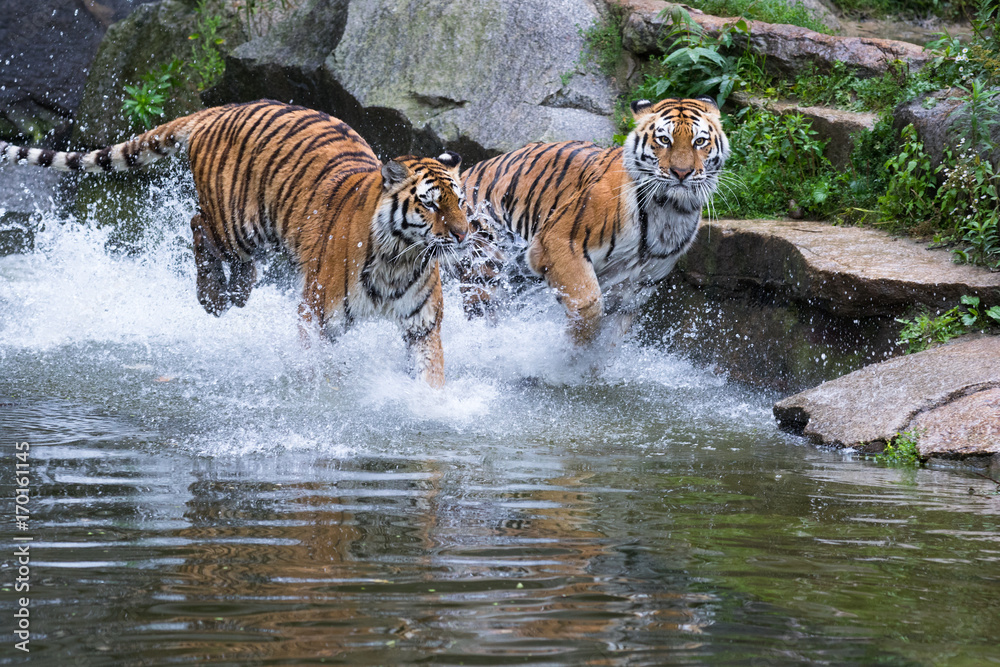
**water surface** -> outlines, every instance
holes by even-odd
[[[437,393],[404,375],[401,337],[390,323],[364,323],[332,343],[303,350],[298,341],[295,294],[278,281],[258,286],[247,307],[213,319],[196,303],[187,222],[194,209],[188,178],[149,186],[138,238],[127,244],[94,222],[44,211],[34,253],[0,258],[0,480],[12,489],[14,442],[30,442],[31,495],[32,583],[32,663],[45,664],[720,664],[1000,664],[1000,495],[966,468],[891,470],[840,452],[823,451],[777,431],[769,409],[776,395],[751,392],[666,350],[630,339],[597,355],[573,355],[562,334],[562,315],[547,299],[493,325],[463,320],[456,290],[448,289],[444,339],[449,385]],[[4,609],[12,608],[13,559],[2,559]],[[26,657],[5,644],[0,661],[18,663]],[[3,492],[10,517],[13,493]]]

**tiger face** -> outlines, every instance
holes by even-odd
[[[412,249],[430,253],[430,256],[448,265],[457,260],[469,233],[469,224],[464,211],[459,176],[461,159],[455,152],[447,151],[435,159],[406,156],[390,161],[382,168],[383,184],[383,210],[387,219],[385,232],[395,239],[402,253]]]
[[[676,206],[688,211],[700,209],[717,189],[719,176],[730,153],[729,141],[722,130],[719,111],[714,101],[707,96],[694,99],[666,99],[654,104],[646,100],[634,101],[631,106],[636,125],[624,143],[624,163],[629,174],[640,187],[650,189],[649,197],[661,205],[669,201]]]

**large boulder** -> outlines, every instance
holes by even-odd
[[[822,445],[879,449],[901,432],[916,432],[919,452],[926,457],[959,458],[1000,454],[1000,337],[986,336],[961,340],[922,352],[872,365],[778,402],[774,407],[775,417],[783,428],[802,434]]]
[[[780,74],[794,74],[811,65],[828,71],[835,62],[843,62],[858,75],[864,77],[880,76],[888,70],[896,60],[903,61],[912,72],[930,61],[931,55],[921,47],[905,42],[884,39],[836,36],[823,34],[797,26],[748,21],[750,31],[749,38],[738,31],[733,37],[733,49],[739,51],[748,48],[755,53],[765,56],[765,67]],[[663,38],[669,30],[670,11],[679,5],[658,0],[618,0],[627,11],[623,26],[623,41],[626,48],[637,55],[658,55],[664,52]],[[717,36],[737,19],[709,16],[699,10],[684,6],[693,20],[701,26],[707,35]]]
[[[0,137],[22,142],[44,143],[58,145],[67,138],[72,115],[80,102],[88,69],[107,26],[113,21],[122,19],[138,4],[146,0],[106,0],[82,3],[75,0],[0,0],[0,100]]]
[[[228,61],[225,78],[209,95],[212,102],[252,100],[264,95],[325,110],[354,126],[383,158],[408,152],[427,154],[445,147],[461,152],[467,163],[514,149],[532,141],[584,140],[609,141],[615,129],[611,118],[615,91],[607,78],[591,71],[577,71],[584,44],[579,30],[598,19],[597,7],[589,0],[416,0],[390,4],[375,0],[311,0],[269,35],[238,47]]]

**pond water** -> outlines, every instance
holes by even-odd
[[[187,224],[194,207],[188,178],[150,186],[141,218],[147,230],[133,253],[117,251],[106,228],[46,211],[34,252],[0,258],[0,424],[5,535],[34,538],[30,543],[30,655],[14,650],[10,633],[15,569],[12,537],[6,538],[2,562],[4,662],[58,665],[223,664],[872,664],[1000,664],[1000,500],[994,485],[961,467],[913,470],[886,468],[841,452],[824,451],[777,430],[769,409],[776,395],[747,390],[666,350],[634,339],[584,359],[572,354],[562,334],[562,315],[546,301],[503,318],[496,326],[464,321],[455,289],[448,289],[444,337],[449,385],[436,393],[404,375],[399,334],[389,323],[365,323],[330,344],[302,350],[297,335],[295,294],[275,284],[259,285],[246,308],[213,319],[196,303]],[[15,442],[30,443],[28,530],[13,530]]]

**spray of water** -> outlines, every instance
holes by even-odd
[[[41,224],[32,253],[0,257],[0,357],[7,383],[0,391],[20,397],[59,397],[129,418],[171,444],[214,457],[313,448],[338,456],[374,448],[433,447],[454,451],[474,442],[509,441],[546,442],[599,435],[612,443],[627,443],[637,432],[655,429],[660,443],[689,442],[706,429],[773,429],[765,401],[726,385],[723,379],[663,350],[643,346],[631,338],[590,353],[574,352],[565,335],[564,316],[551,296],[543,293],[495,323],[465,320],[456,285],[447,286],[443,332],[448,383],[443,391],[432,390],[403,373],[404,348],[395,324],[379,321],[363,322],[333,341],[304,349],[298,340],[296,289],[266,282],[256,287],[247,306],[215,319],[197,303],[188,222],[196,207],[189,175],[176,174],[144,188],[140,226],[145,230],[131,252],[118,250],[112,229],[99,226],[92,215],[82,219],[45,209],[36,215]]]

